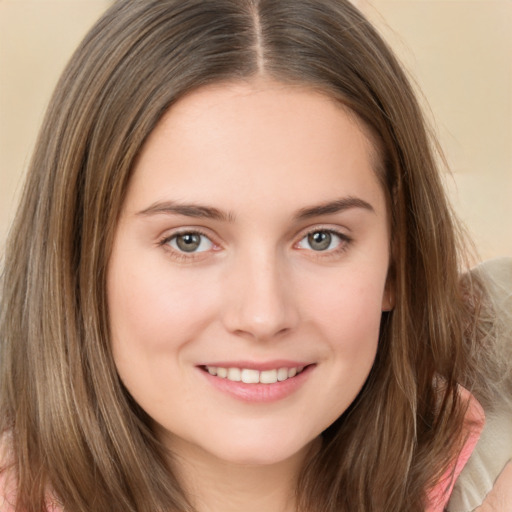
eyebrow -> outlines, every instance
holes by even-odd
[[[157,202],[145,209],[137,213],[144,216],[158,214],[174,214],[197,218],[204,218],[226,222],[230,222],[234,221],[234,215],[229,212],[225,212],[217,208],[209,206],[190,203],[180,203],[173,201],[167,201],[163,202]]]
[[[303,208],[299,210],[295,217],[296,220],[306,220],[314,217],[331,214],[339,213],[349,209],[358,208],[366,210],[375,213],[373,206],[368,202],[356,197],[348,196],[348,197],[326,202],[315,206]]]
[[[236,216],[231,212],[221,210],[215,207],[191,203],[181,203],[173,201],[155,202],[147,208],[136,214],[146,216],[158,214],[172,214],[195,218],[203,218],[226,222],[233,222]],[[339,213],[354,208],[360,208],[375,213],[375,211],[371,204],[357,197],[350,196],[343,198],[299,209],[293,217],[295,221],[307,220],[319,216]]]

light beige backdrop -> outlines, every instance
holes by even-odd
[[[472,234],[483,259],[503,255],[512,256],[512,0],[354,0],[376,24],[398,53],[428,100],[433,119],[453,173],[453,177],[447,176],[447,185],[457,210]],[[109,0],[0,0],[0,253],[3,247],[30,154],[45,107],[58,76],[74,48],[94,21],[109,4]]]

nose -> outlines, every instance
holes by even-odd
[[[243,337],[262,341],[285,335],[296,328],[299,321],[299,312],[288,271],[284,262],[280,261],[277,255],[265,254],[261,252],[245,258],[240,258],[230,270],[225,289],[224,320],[225,328],[230,332]]]

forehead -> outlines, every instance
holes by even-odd
[[[128,195],[164,200],[166,195],[173,197],[192,194],[198,200],[218,199],[224,201],[228,196],[233,204],[263,198],[268,201],[277,200],[284,204],[328,200],[334,195],[383,195],[375,170],[378,166],[376,149],[368,132],[357,116],[339,102],[320,92],[309,88],[267,81],[218,84],[201,88],[180,99],[163,117],[146,142],[138,159]]]

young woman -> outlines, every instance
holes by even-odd
[[[503,428],[509,417],[510,372],[496,355],[506,343],[506,293],[494,292],[483,270],[460,277],[465,264],[457,227],[442,188],[432,146],[418,105],[400,66],[373,28],[347,0],[120,0],[101,18],[74,55],[58,86],[43,125],[5,259],[2,300],[0,406],[2,511],[230,511],[307,512],[442,511],[451,495],[471,508],[495,506],[497,499],[510,508],[510,435],[503,431],[499,462],[484,473],[492,482],[483,489],[459,475],[482,433],[486,408],[502,393],[502,402],[492,408],[492,416]],[[499,369],[504,379],[489,379]],[[498,272],[510,272],[505,261]]]

